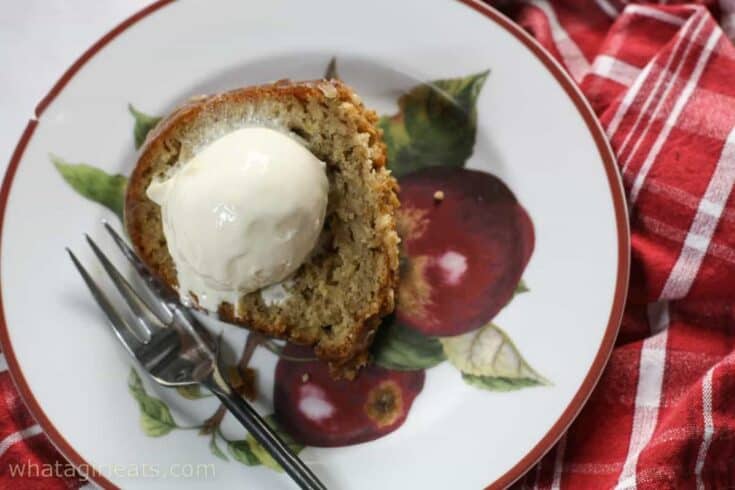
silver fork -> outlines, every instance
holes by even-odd
[[[141,278],[146,294],[140,295],[115,267],[92,239],[86,234],[87,241],[115,286],[129,307],[135,320],[132,324],[126,321],[91,277],[71,250],[66,249],[97,303],[105,313],[116,335],[130,355],[134,357],[157,383],[170,387],[200,384],[209,389],[271,455],[302,489],[325,490],[325,486],[293,452],[275,432],[233,388],[222,374],[216,342],[190,312],[179,301],[175,293],[149,273],[146,267],[121,237],[107,222],[103,222],[107,231]]]

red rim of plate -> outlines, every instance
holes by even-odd
[[[498,489],[507,487],[519,478],[549,451],[577,416],[597,383],[611,353],[623,313],[629,278],[630,248],[630,236],[625,198],[614,155],[603,130],[593,111],[580,91],[561,65],[519,26],[494,9],[476,0],[458,0],[499,25],[529,49],[554,77],[572,101],[586,124],[595,142],[604,165],[613,201],[618,235],[618,261],[615,292],[607,327],[598,351],[588,372],[572,400],[559,418],[538,443],[506,473],[488,485],[487,489]],[[125,20],[101,38],[79,57],[75,63],[66,71],[36,107],[36,118],[29,121],[11,157],[0,191],[0,243],[10,188],[26,147],[38,123],[38,118],[86,62],[120,34],[138,21],[175,0],[158,0]],[[48,418],[27,384],[11,345],[0,294],[0,346],[5,355],[11,376],[23,400],[50,440],[69,461],[85,476],[103,488],[110,489],[118,488],[83,459],[65,439]]]

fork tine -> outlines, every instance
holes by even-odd
[[[135,351],[144,345],[131,331],[124,320],[112,305],[107,297],[97,285],[71,250],[67,247],[66,249],[71,259],[90,291],[95,300],[107,317],[117,337],[131,356],[136,357]]]
[[[146,288],[152,297],[156,300],[155,304],[145,300],[145,303],[151,310],[156,312],[158,317],[165,324],[169,324],[173,319],[173,313],[167,305],[166,297],[171,294],[156,278],[152,276],[147,268],[123,239],[106,220],[102,220],[103,225],[121,251],[134,268],[145,284]]]
[[[214,342],[209,333],[186,308],[182,308],[175,305],[180,305],[178,295],[170,290],[167,286],[163,284],[154,276],[150,272],[147,267],[137,256],[134,251],[130,248],[126,242],[106,220],[101,220],[104,226],[119,248],[139,274],[145,284],[147,290],[157,301],[161,308],[170,316],[171,320],[165,324],[175,321],[175,316],[181,319],[191,328],[190,333],[195,336],[197,340],[213,348]],[[172,303],[173,307],[169,307]]]
[[[159,323],[165,320],[159,317],[142,297],[136,292],[132,286],[109,260],[88,234],[84,234],[88,243],[108,274],[113,283],[135,315],[137,322],[149,337],[156,330],[163,326]]]

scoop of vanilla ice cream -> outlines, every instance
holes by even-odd
[[[147,190],[148,197],[160,206],[164,233],[168,249],[176,267],[180,295],[185,302],[189,292],[196,294],[200,306],[214,312],[222,301],[236,305],[239,296],[282,281],[298,269],[316,245],[324,223],[328,192],[325,164],[292,137],[273,129],[258,127],[248,127],[229,132],[205,147],[163,181],[153,180]]]

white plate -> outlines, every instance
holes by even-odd
[[[216,2],[161,2],[132,17],[95,45],[67,72],[38,107],[38,120],[30,121],[12,159],[2,187],[2,318],[0,337],[15,382],[34,415],[60,450],[85,473],[96,467],[95,481],[103,486],[147,487],[292,488],[288,478],[262,465],[250,466],[213,456],[207,439],[190,430],[174,430],[158,438],[146,436],[139,425],[140,412],[126,385],[131,363],[110,333],[64,253],[67,244],[79,252],[85,264],[94,264],[81,236],[88,231],[110,249],[98,221],[113,214],[73,193],[49,162],[50,152],[72,162],[86,162],[112,173],[130,173],[135,157],[129,102],[148,113],[164,113],[186,97],[280,78],[311,79],[320,77],[329,58],[336,54],[341,77],[381,114],[395,114],[397,96],[420,81],[453,78],[491,70],[476,102],[478,137],[466,166],[494,174],[505,182],[534,221],[535,248],[522,277],[531,292],[516,296],[492,321],[503,328],[527,362],[551,383],[508,392],[481,389],[463,382],[455,363],[445,361],[427,370],[424,386],[400,429],[370,442],[338,448],[306,448],[301,454],[331,488],[471,488],[509,485],[548,450],[578,413],[604,367],[619,325],[628,277],[628,231],[623,196],[610,149],[591,110],[563,70],[519,28],[477,1],[426,0],[417,8],[413,3],[384,0],[348,5],[330,0],[251,2],[224,0]],[[193,401],[144,381],[148,393],[165,401],[178,425],[197,425],[217,407],[211,398]],[[258,370],[259,410],[271,412],[274,356],[260,348],[250,363]],[[240,349],[247,332],[227,327],[224,336],[231,349]],[[245,438],[241,429],[229,417],[222,427],[228,438]],[[200,472],[186,479],[175,473]]]

